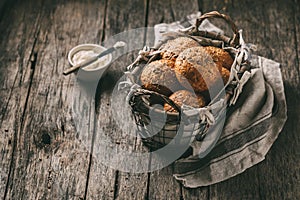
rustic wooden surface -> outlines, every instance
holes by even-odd
[[[108,0],[38,1],[5,0],[0,2],[0,155],[0,198],[5,199],[300,199],[300,124],[300,91],[299,41],[300,35],[300,3],[296,0],[258,1],[218,0],[178,1],[131,0],[125,1]],[[229,14],[244,31],[246,41],[250,41],[258,46],[258,54],[275,60],[281,63],[288,109],[288,120],[282,132],[263,162],[249,169],[240,175],[220,183],[196,189],[186,189],[171,177],[172,166],[150,173],[135,174],[118,171],[99,163],[89,152],[93,151],[97,152],[97,135],[78,135],[72,115],[73,93],[77,86],[74,74],[67,77],[62,76],[63,70],[68,67],[66,56],[70,49],[80,43],[99,43],[122,31],[146,26],[150,27],[157,23],[164,22],[168,23],[180,19],[189,14],[198,11],[205,12],[216,10]],[[112,87],[104,81],[97,100],[99,112],[107,114],[104,116],[91,114],[85,128],[101,130],[108,134],[119,132],[118,127],[110,118],[112,112],[109,108]],[[133,62],[136,51],[117,60],[103,80],[115,82],[125,69],[124,63]],[[119,134],[114,138],[120,149],[126,148],[127,138]],[[95,98],[82,99],[88,105],[94,105]],[[139,141],[132,145],[134,149],[144,149]],[[140,39],[147,41],[147,36],[141,33]],[[83,96],[78,91],[78,99]],[[86,145],[77,139],[82,138]],[[128,125],[128,131],[132,131]]]

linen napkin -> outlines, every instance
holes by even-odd
[[[286,100],[285,99],[283,83],[280,68],[280,64],[272,60],[255,55],[251,56],[251,78],[245,85],[242,92],[234,106],[232,106],[226,114],[226,119],[222,133],[217,143],[211,151],[205,157],[198,156],[202,146],[205,145],[205,141],[195,141],[192,145],[194,154],[186,158],[180,159],[175,162],[174,177],[181,182],[186,187],[194,188],[213,184],[222,181],[239,174],[254,165],[264,160],[265,156],[278,136],[284,125],[287,118]],[[196,19],[202,13],[196,13],[186,17],[186,19],[180,22],[176,22],[169,24],[157,24],[155,27],[155,42],[158,42],[162,36],[162,32],[173,31],[184,28],[194,23]],[[199,27],[202,29],[217,32],[221,34],[224,32],[215,26],[207,20]]]

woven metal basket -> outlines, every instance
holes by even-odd
[[[239,94],[239,84],[244,72],[251,70],[248,60],[249,54],[249,49],[242,38],[241,31],[239,31],[229,16],[214,11],[205,14],[196,20],[196,24],[190,27],[180,31],[167,33],[168,38],[153,48],[145,48],[140,51],[140,55],[136,61],[130,65],[127,74],[131,83],[131,89],[128,95],[128,99],[140,135],[145,145],[154,150],[161,148],[166,145],[174,145],[175,149],[177,145],[189,145],[195,139],[199,141],[204,139],[208,130],[219,120],[224,118],[226,112],[235,102]],[[139,84],[139,76],[144,66],[149,63],[160,58],[158,49],[166,40],[175,38],[180,36],[184,36],[192,38],[197,41],[201,46],[213,46],[225,49],[230,52],[234,60],[231,71],[229,81],[220,92],[205,108],[184,110],[167,97],[156,92],[144,89]],[[201,24],[206,18],[221,18],[230,26],[234,35],[230,37],[212,32],[202,31],[198,29]],[[164,111],[163,107],[158,105],[163,105],[166,103],[170,105],[178,112],[174,113]]]

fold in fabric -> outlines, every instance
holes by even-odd
[[[282,79],[280,69],[280,64],[271,60],[257,56],[254,56],[251,62],[254,68],[251,72],[252,76],[250,80],[245,85],[242,93],[237,102],[226,114],[226,120],[221,137],[216,145],[208,155],[201,159],[196,154],[187,158],[179,160],[175,163],[174,177],[178,180],[182,182],[185,187],[193,188],[213,184],[227,179],[241,173],[252,166],[262,161],[282,129],[287,118],[286,111],[286,104]],[[199,150],[204,144],[193,145],[194,151]]]
[[[193,149],[193,155],[189,157],[179,160],[174,163],[174,177],[181,182],[185,187],[194,188],[209,185],[223,181],[239,174],[256,164],[264,160],[265,156],[281,131],[287,118],[286,100],[285,99],[283,83],[279,63],[259,56],[252,55],[251,64],[253,67],[250,78],[244,86],[242,91],[235,104],[227,111],[225,124],[215,124],[215,132],[211,128],[206,137],[204,142],[194,141],[191,146]],[[188,16],[184,21],[167,24],[158,24],[154,26],[155,30],[155,44],[159,43],[164,32],[173,31],[188,27],[202,14],[199,12]],[[223,34],[222,30],[215,26],[206,19],[199,29]],[[207,156],[204,151],[210,143],[216,137],[218,129],[223,130],[221,135],[217,143]],[[198,155],[205,155],[203,158]]]

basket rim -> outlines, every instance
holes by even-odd
[[[199,115],[201,120],[195,123],[203,122],[204,128],[199,134],[204,138],[209,126],[219,120],[218,113],[225,109],[226,109],[235,104],[239,94],[236,90],[239,80],[241,80],[245,72],[251,70],[250,62],[248,59],[251,52],[249,47],[245,42],[242,36],[242,31],[237,29],[235,25],[230,18],[215,11],[204,15],[198,20],[196,26],[192,26],[184,30],[172,31],[167,36],[166,40],[172,39],[182,36],[190,37],[197,41],[202,46],[214,46],[218,48],[221,48],[230,53],[230,55],[234,60],[231,66],[229,81],[222,87],[219,94],[215,97],[213,97],[207,105],[201,108],[191,107],[191,109],[184,109],[169,98],[169,97],[154,91],[143,88],[140,84],[135,81],[142,69],[149,63],[157,59],[160,59],[160,54],[159,47],[164,43],[159,43],[154,47],[141,50],[141,55],[146,56],[146,58],[139,56],[127,69],[132,69],[128,74],[128,79],[134,84],[131,84],[131,90],[128,95],[134,117],[145,114],[148,115],[147,112],[152,111],[164,116],[180,119],[186,115],[188,117],[187,122],[192,123],[194,116]],[[210,18],[211,17],[222,18],[230,24],[233,30],[233,37],[229,38],[227,36],[205,31],[200,31],[198,27],[204,19]],[[170,112],[160,108],[155,107],[155,99],[151,99],[153,94],[161,98],[161,103],[156,103],[161,105],[167,103],[173,107],[176,106],[177,112]],[[249,77],[248,73],[244,81],[247,81]],[[226,92],[223,98],[222,92]],[[143,98],[142,97],[147,95],[151,96]],[[216,113],[211,112],[215,109]],[[174,38],[174,33],[176,34]]]

